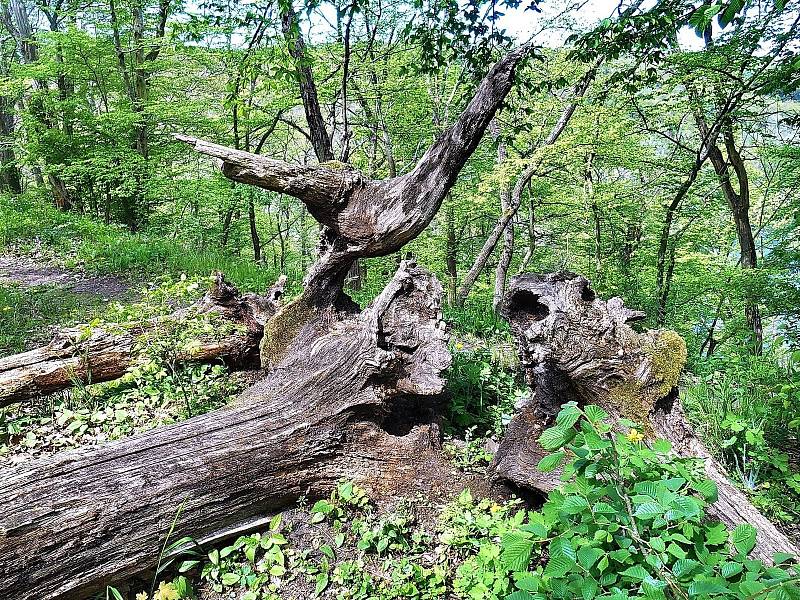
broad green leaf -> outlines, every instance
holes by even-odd
[[[584,412],[589,420],[593,423],[603,421],[609,417],[608,413],[604,410],[598,406],[594,405],[588,405],[584,407]]]
[[[568,496],[564,501],[560,508],[561,512],[572,515],[581,513],[589,508],[589,504],[587,500],[581,496]]]
[[[650,519],[660,515],[663,513],[663,508],[658,504],[654,502],[645,502],[636,507],[634,512],[634,516],[644,519]]]
[[[538,470],[544,473],[550,472],[556,469],[560,464],[566,454],[564,451],[560,451],[544,456],[539,462],[537,466]]]
[[[523,571],[527,569],[530,562],[531,554],[534,546],[534,542],[518,533],[511,532],[503,536],[501,543],[501,560],[506,567],[512,571]]]
[[[649,575],[647,571],[640,565],[634,565],[622,571],[620,574],[639,581],[643,580]]]
[[[721,574],[724,578],[728,579],[742,572],[744,566],[740,563],[731,561],[727,561],[721,564]]]
[[[698,561],[691,559],[681,559],[676,561],[672,568],[672,571],[675,576],[680,579],[692,573],[699,565]]]
[[[656,439],[652,445],[652,449],[656,452],[662,454],[668,454],[672,448],[672,444],[668,440],[660,439]]]
[[[600,557],[604,555],[604,551],[598,548],[583,546],[577,552],[577,562],[586,569],[590,569]]]
[[[321,595],[324,590],[328,587],[329,581],[329,575],[324,572],[317,574],[316,581],[315,591],[314,595],[317,596]]]
[[[565,557],[574,562],[577,558],[576,552],[570,540],[562,537],[558,537],[551,542],[548,549],[551,558],[556,557]]]
[[[542,447],[550,451],[559,449],[571,439],[572,432],[559,426],[557,426],[545,430],[541,435],[538,440]]]
[[[716,580],[695,580],[690,585],[688,589],[689,596],[699,596],[723,594],[730,592],[729,588],[720,581]]]
[[[575,403],[570,403],[563,406],[556,418],[557,425],[565,429],[573,427],[580,417],[580,410]]]
[[[518,590],[507,596],[506,595],[505,600],[535,600],[538,598],[527,591],[522,590]]]
[[[751,525],[747,523],[742,523],[736,527],[732,533],[731,540],[734,546],[738,552],[746,556],[750,553],[756,544],[757,530]]]
[[[716,483],[709,479],[705,479],[701,481],[691,484],[692,489],[694,490],[704,497],[704,499],[710,503],[716,502],[718,498],[718,489]]]

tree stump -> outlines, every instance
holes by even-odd
[[[502,309],[517,342],[520,360],[534,394],[513,418],[492,464],[493,477],[541,493],[549,492],[559,485],[560,472],[540,473],[535,465],[548,453],[536,442],[542,431],[551,425],[561,405],[569,401],[600,406],[616,419],[624,418],[641,424],[647,437],[668,439],[679,456],[701,458],[707,477],[718,485],[720,499],[709,507],[709,515],[730,527],[749,522],[758,528],[758,544],[752,555],[770,563],[775,552],[800,553],[795,544],[753,506],[743,492],[730,483],[724,468],[695,435],[678,401],[677,383],[686,359],[685,343],[675,332],[665,330],[636,332],[629,324],[645,317],[644,313],[626,308],[618,297],[605,301],[598,298],[584,277],[566,272],[544,275],[525,274],[513,278]]]

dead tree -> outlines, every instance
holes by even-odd
[[[730,483],[724,468],[695,435],[678,401],[676,385],[686,358],[685,343],[675,332],[661,330],[638,333],[628,324],[645,317],[644,313],[627,309],[619,298],[603,301],[598,299],[585,278],[571,273],[560,273],[543,276],[525,274],[514,278],[504,301],[503,312],[517,341],[520,359],[535,394],[512,420],[492,465],[495,477],[544,494],[558,486],[560,473],[540,473],[535,465],[548,453],[536,441],[543,430],[551,425],[562,403],[574,400],[581,404],[598,404],[614,418],[625,418],[644,425],[649,435],[669,440],[678,456],[701,458],[708,478],[718,485],[720,499],[709,508],[709,515],[731,527],[747,522],[757,527],[760,539],[753,555],[768,562],[777,551],[800,555],[800,550],[751,504],[743,492]]]
[[[309,326],[293,341],[290,354],[268,377],[251,387],[233,406],[84,452],[70,452],[4,472],[0,489],[0,597],[17,599],[80,598],[108,583],[154,565],[165,535],[182,506],[173,539],[189,535],[203,544],[263,525],[264,517],[303,496],[316,497],[327,493],[339,478],[353,479],[371,487],[384,485],[401,493],[415,479],[444,469],[434,445],[435,431],[422,419],[405,427],[399,415],[412,397],[437,395],[445,385],[441,374],[451,363],[441,311],[441,286],[434,276],[406,261],[384,291],[364,313],[340,314],[321,329]]]
[[[251,294],[240,295],[237,289],[225,280],[221,273],[217,273],[208,293],[189,307],[181,309],[168,316],[130,324],[109,324],[97,327],[81,326],[59,330],[48,345],[0,359],[0,407],[16,402],[68,389],[79,384],[85,385],[113,380],[122,377],[137,360],[137,347],[143,338],[161,327],[179,327],[182,321],[202,315],[214,315],[220,319],[219,324],[234,325],[225,335],[200,338],[181,359],[190,362],[223,362],[232,368],[254,368],[259,366],[259,349],[264,323],[277,312],[286,281],[284,276],[263,296]]]
[[[437,394],[443,388],[442,372],[449,364],[441,312],[441,286],[432,275],[406,261],[372,306],[363,312],[341,291],[347,273],[355,259],[394,253],[426,228],[512,86],[517,65],[530,50],[527,45],[512,51],[491,68],[457,121],[437,139],[409,174],[377,182],[338,162],[301,167],[180,135],[198,151],[220,160],[223,173],[234,180],[298,197],[322,226],[319,257],[308,271],[300,297],[282,307],[264,326],[262,361],[273,367],[267,377],[245,393],[233,408],[201,416],[89,451],[68,453],[4,471],[0,491],[0,597],[45,599],[79,597],[113,579],[151,567],[179,506],[184,506],[173,535],[209,541],[259,524],[265,513],[286,506],[301,495],[324,495],[339,477],[376,481],[384,472],[387,482],[401,490],[440,455],[431,449],[431,429],[416,421],[380,429],[385,416],[416,398]],[[425,411],[407,411],[419,419]]]

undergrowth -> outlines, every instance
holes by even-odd
[[[788,352],[778,346],[765,356],[731,355],[717,358],[701,366],[694,382],[683,390],[682,399],[685,410],[704,441],[727,467],[737,483],[750,495],[754,503],[773,519],[795,523],[800,522],[800,407],[800,351]]]
[[[362,488],[347,481],[340,482],[329,497],[275,517],[267,530],[239,538],[227,547],[203,549],[181,540],[191,550],[174,564],[174,575],[166,577],[152,599],[209,598],[211,592],[248,600],[268,600],[315,597],[363,600],[457,598],[473,600],[627,599],[636,598],[653,600],[729,598],[739,600],[789,600],[800,598],[800,574],[792,556],[776,553],[773,567],[751,557],[759,533],[746,522],[731,530],[706,518],[706,507],[715,501],[718,492],[697,461],[675,457],[665,440],[645,441],[640,424],[624,421],[627,433],[616,432],[602,408],[564,404],[554,426],[544,432],[538,441],[551,452],[538,465],[543,472],[563,466],[562,487],[550,494],[540,510],[526,510],[517,499],[500,504],[490,499],[475,499],[468,488],[428,519],[421,517],[424,499],[405,500],[389,512],[377,511]],[[147,592],[136,598],[148,600]]]
[[[111,382],[86,385],[77,383],[72,389],[43,399],[0,408],[0,463],[14,463],[41,455],[78,447],[95,445],[190,417],[224,405],[240,391],[239,386],[222,365],[200,364],[185,360],[201,340],[217,339],[230,333],[233,325],[213,315],[189,313],[179,321],[164,317],[178,307],[198,298],[208,287],[208,278],[183,278],[173,281],[166,277],[158,284],[142,290],[142,301],[127,305],[114,302],[103,311],[103,318],[97,317],[81,329],[79,338],[88,339],[96,328],[104,328],[121,333],[149,319],[152,326],[137,334],[132,364],[124,376]]]

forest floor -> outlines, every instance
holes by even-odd
[[[106,301],[124,296],[131,288],[131,283],[113,275],[91,275],[80,269],[69,269],[59,265],[51,260],[29,256],[12,254],[0,254],[0,284],[17,284],[28,287],[41,286],[58,286],[77,294],[91,294],[101,297]]]
[[[275,517],[267,529],[235,540],[230,546],[209,549],[171,566],[156,578],[151,573],[120,585],[127,599],[149,596],[153,600],[194,597],[200,600],[289,600],[313,597],[353,599],[373,599],[457,597],[486,599],[504,597],[514,589],[499,555],[498,539],[517,528],[522,503],[488,487],[485,478],[487,466],[517,401],[529,392],[519,376],[515,350],[506,329],[486,323],[486,317],[453,310],[446,317],[452,327],[451,350],[453,358],[442,422],[444,450],[453,467],[436,487],[424,481],[422,495],[406,489],[406,498],[387,498],[386,490],[353,490],[350,483],[342,481],[332,495],[313,504],[304,500]],[[145,254],[122,265],[125,254],[109,242],[106,256],[120,260],[120,264],[67,250],[42,246],[36,241],[24,251],[12,246],[0,250],[0,357],[47,342],[54,327],[93,322],[124,322],[168,314],[178,306],[194,301],[207,289],[210,264],[232,275],[242,291],[261,291],[274,277],[260,266],[204,260],[188,265],[175,259],[168,269],[164,258]],[[230,374],[221,366],[194,365],[170,374],[159,368],[160,356],[146,355],[150,365],[115,382],[88,386],[0,409],[0,468],[62,451],[93,446],[225,406],[261,374],[257,371]],[[750,493],[789,534],[797,537],[796,507],[782,488],[761,486]],[[694,411],[702,404],[702,422],[718,422],[720,414],[733,414],[740,403],[720,406],[717,399],[728,380],[704,382],[707,398],[692,391]],[[698,383],[686,378],[684,398]],[[176,251],[163,254],[184,259],[192,253]],[[190,389],[189,403],[179,391]],[[778,472],[772,482],[789,476]],[[783,503],[774,502],[775,497],[789,498]]]

